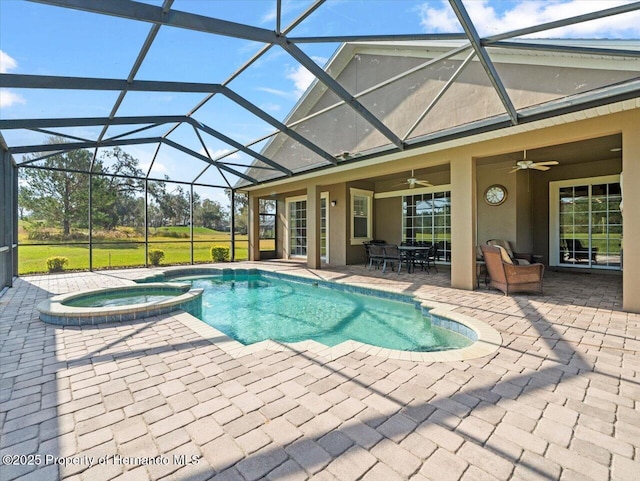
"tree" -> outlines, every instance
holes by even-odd
[[[248,216],[249,204],[248,195],[244,193],[240,193],[236,192],[234,198],[235,228],[235,232],[242,234],[246,234],[248,231]],[[226,188],[225,192],[231,201],[232,190]]]
[[[190,216],[190,207],[189,192],[184,190],[179,184],[171,193],[167,189],[167,182],[160,181],[150,184],[150,194],[157,210],[154,212],[155,220],[155,226],[158,227],[162,225],[185,225],[189,224]],[[167,175],[164,180],[168,180]]]
[[[93,162],[92,176],[77,171],[89,172],[91,167],[92,153],[87,150],[76,150],[57,154],[44,160],[41,165],[45,169],[33,168],[20,168],[21,186],[19,197],[20,207],[30,213],[31,218],[44,221],[47,226],[59,226],[64,237],[70,236],[71,228],[86,228],[88,224],[89,194],[89,178],[92,177],[92,218],[94,226],[106,229],[114,229],[120,225],[142,225],[144,221],[142,207],[136,194],[143,191],[143,180],[119,176],[141,177],[144,173],[138,168],[139,161],[117,147],[103,153],[101,157]],[[48,142],[53,145],[66,142],[63,138],[51,137]],[[40,154],[36,154],[26,160],[36,159]],[[116,174],[116,176],[107,176],[99,174]]]
[[[94,172],[117,174],[112,176],[94,176],[92,185],[93,211],[93,222],[96,226],[111,230],[119,226],[144,227],[144,201],[140,202],[141,198],[139,194],[144,191],[144,181],[139,178],[145,176],[139,167],[139,161],[117,147],[110,150],[103,152],[100,159],[94,163]],[[111,165],[105,166],[106,162]]]
[[[219,202],[209,199],[205,199],[202,202],[194,203],[194,224],[215,230],[225,230],[227,227],[227,213]]]
[[[53,226],[58,225],[61,229],[64,236],[69,236],[72,227],[83,227],[87,225],[88,215],[88,175],[72,171],[79,170],[89,171],[91,160],[91,153],[85,150],[77,150],[68,152],[60,153],[48,158],[43,162],[42,166],[52,169],[64,169],[62,170],[46,170],[31,168],[24,168],[19,170],[21,185],[19,200],[22,207],[31,212],[33,218],[44,221],[46,225]],[[65,140],[57,138],[51,138],[48,143],[59,143]],[[35,154],[31,159],[38,158]]]

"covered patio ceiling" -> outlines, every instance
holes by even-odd
[[[160,178],[159,157],[169,150],[171,159],[187,159],[199,168],[183,170],[186,182],[228,188],[247,187],[323,169],[496,130],[621,101],[640,97],[640,44],[635,41],[612,42],[602,47],[562,40],[529,40],[550,31],[609,18],[624,19],[639,15],[640,1],[491,35],[483,35],[461,0],[449,0],[448,6],[460,25],[450,33],[422,31],[409,23],[402,32],[373,31],[353,34],[317,35],[322,30],[314,20],[331,8],[337,23],[341,20],[340,5],[327,0],[304,3],[305,8],[294,15],[287,11],[289,3],[273,0],[272,26],[264,29],[249,8],[232,19],[215,17],[221,2],[190,2],[186,0],[171,0],[146,2],[91,0],[33,0],[32,15],[61,15],[69,21],[89,21],[93,15],[112,19],[115,37],[133,22],[136,32],[126,39],[127,44],[140,42],[135,58],[118,54],[115,38],[112,58],[118,64],[107,72],[122,70],[121,64],[131,60],[124,75],[82,75],[82,58],[56,67],[54,75],[36,66],[28,73],[0,73],[0,87],[19,92],[44,91],[42,111],[51,115],[27,119],[10,109],[1,110],[0,133],[20,166],[38,166],[52,154],[78,149],[93,149],[95,161],[101,149],[120,145],[123,149],[152,145],[154,150],[145,161],[147,179]],[[396,132],[331,72],[322,66],[332,62],[314,52],[337,51],[344,42],[409,42],[436,41],[452,45],[440,58],[447,58],[463,52],[469,61],[479,61],[503,108],[500,114],[425,135],[412,137]],[[296,98],[298,106],[316,85],[338,98],[333,108],[346,108],[386,139],[384,146],[352,155],[323,147],[331,143],[300,131],[286,113],[275,111],[253,99],[253,91],[273,89],[273,80],[260,75],[259,63],[273,61],[275,56],[284,57],[299,70],[313,75],[313,82]],[[491,56],[494,49],[523,50],[531,53],[583,55],[629,60],[629,70],[639,72],[636,77],[532,106],[517,109]],[[183,55],[202,64],[202,74],[189,78],[178,68],[167,67],[154,76],[147,64],[156,62],[169,40],[185,41]],[[62,91],[74,94],[83,91],[100,93],[102,116],[87,116],[48,105],[65,101],[56,95]],[[286,165],[264,154],[271,143],[285,136],[315,161],[297,166]],[[134,97],[162,93],[181,96],[183,111],[175,111],[173,106],[164,111],[156,102],[127,102]],[[246,52],[234,70],[216,62],[215,51],[229,48],[230,40],[237,52]],[[240,113],[253,128],[249,132],[226,124],[227,110]],[[29,34],[29,17],[11,18],[4,7],[2,20]],[[441,98],[448,85],[435,98],[426,100],[426,114]],[[350,21],[337,30],[345,32],[362,31]],[[196,32],[198,37],[162,37],[166,29],[184,36]],[[372,15],[385,2],[365,2]],[[269,171],[268,179],[251,176],[255,169]],[[44,144],[43,136],[53,136],[58,140]],[[397,2],[407,8],[419,2]],[[60,34],[74,39],[71,31]]]

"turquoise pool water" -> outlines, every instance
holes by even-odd
[[[232,275],[180,278],[180,282],[189,282],[195,287],[204,289],[202,300],[202,320],[231,337],[246,345],[269,339],[284,342],[294,342],[312,339],[329,346],[334,346],[349,339],[377,346],[408,351],[437,351],[465,347],[473,343],[470,339],[457,333],[431,325],[428,319],[411,303],[399,302],[327,288],[262,276],[258,274],[236,274]]]
[[[105,294],[84,296],[69,300],[64,302],[64,305],[75,307],[106,307],[121,306],[155,302],[159,302],[173,298],[180,294],[180,292],[173,293],[169,293],[165,290],[163,291],[145,291],[139,294],[133,294],[130,292],[116,292]]]

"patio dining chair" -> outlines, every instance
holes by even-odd
[[[364,267],[366,267],[369,265],[370,259],[370,242],[363,242],[363,246],[365,249],[365,260]]]
[[[375,265],[376,269],[380,267],[380,265],[384,263],[385,256],[384,245],[380,244],[372,244],[374,243],[368,245],[368,260],[369,258],[368,267],[369,271]]]
[[[390,264],[393,271],[394,266],[397,265],[397,273],[399,274],[403,263],[406,265],[408,270],[409,257],[403,252],[399,249],[397,245],[393,244],[389,244],[384,246],[384,252],[383,273],[386,272],[387,264]]]
[[[426,258],[425,260],[426,264],[427,272],[429,272],[429,266],[432,265],[436,272],[438,274],[438,270],[435,261],[438,256],[438,248],[437,244],[432,244],[429,249],[425,256]]]
[[[414,270],[416,266],[420,266],[421,270],[422,271],[426,270],[428,274],[430,273],[429,266],[429,256],[430,248],[432,244],[420,241],[421,242],[415,242],[414,245],[423,249],[418,249],[413,252],[410,260],[413,264]]]

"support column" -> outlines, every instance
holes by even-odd
[[[92,190],[93,178],[93,174],[91,173],[89,174],[88,195],[88,231],[89,253],[89,271],[93,271],[93,208],[92,203],[93,195]]]
[[[248,218],[249,223],[248,227],[249,257],[249,261],[256,261],[260,260],[260,241],[259,204],[259,197],[250,192],[248,200]]]
[[[450,168],[451,184],[451,248],[452,252],[451,261],[451,285],[455,288],[470,290],[475,289],[475,255],[476,233],[475,223],[476,213],[476,187],[475,162],[471,156],[461,156],[451,160]]]
[[[148,192],[149,194],[148,182],[149,182],[147,178],[145,178],[144,185],[144,235],[145,263],[145,267],[149,267],[149,224],[148,207],[149,203]]]
[[[622,136],[622,165],[623,177],[622,181],[623,201],[623,310],[633,312],[640,313],[640,258],[640,190],[638,186],[640,179],[640,138],[638,134],[640,127],[640,119],[624,125]]]
[[[321,245],[320,241],[321,221],[321,205],[320,190],[317,185],[312,185],[307,187],[307,264],[310,269],[321,269]]]

